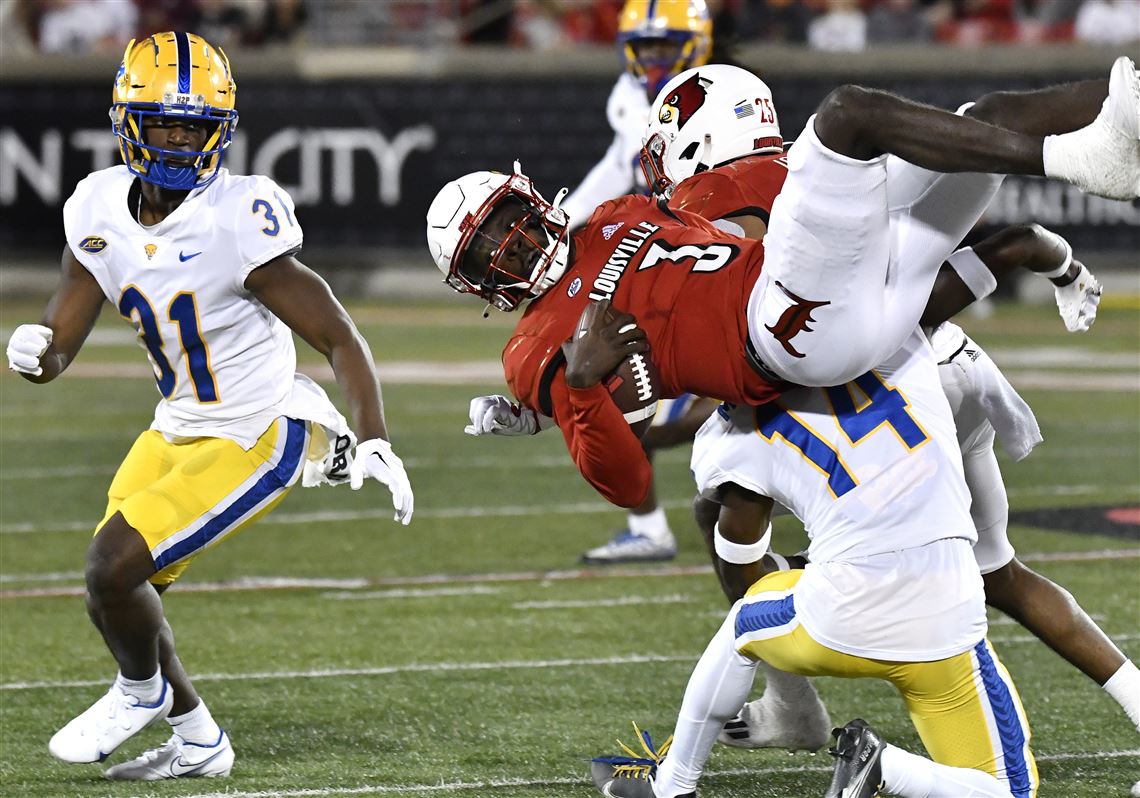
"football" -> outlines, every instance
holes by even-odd
[[[659,395],[659,375],[649,353],[635,353],[626,357],[604,381],[613,401],[622,412],[633,433],[640,439],[649,428],[656,411]],[[592,317],[594,305],[589,305],[581,316],[575,330],[575,339],[584,335]],[[611,307],[606,314],[605,321],[609,321],[617,314]],[[623,327],[622,332],[629,328]]]

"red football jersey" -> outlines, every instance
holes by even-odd
[[[590,301],[610,298],[615,309],[632,314],[647,335],[664,399],[688,393],[744,404],[762,404],[776,397],[782,388],[763,379],[750,365],[744,350],[747,341],[746,302],[763,264],[762,244],[725,234],[700,217],[682,210],[670,210],[649,197],[626,196],[602,204],[573,240],[572,260],[561,280],[528,307],[503,353],[504,372],[510,389],[522,403],[556,419],[579,470],[610,502],[632,507],[643,501],[651,480],[649,464],[639,442],[602,385],[575,391],[565,384],[561,344],[571,336],[578,318]]]
[[[781,190],[787,175],[787,162],[785,153],[748,156],[710,170],[696,174],[678,184],[669,203],[670,208],[694,213],[710,221],[744,215],[759,216],[767,225],[773,202]]]

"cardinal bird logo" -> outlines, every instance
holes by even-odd
[[[817,308],[831,304],[829,301],[815,301],[803,299],[790,291],[777,280],[773,284],[791,300],[792,304],[784,310],[775,325],[764,326],[791,356],[801,358],[805,356],[791,345],[790,341],[799,333],[812,331],[808,324],[815,321],[810,314]]]
[[[659,113],[659,119],[662,124],[676,123],[678,129],[682,129],[687,122],[704,104],[707,94],[706,86],[711,82],[703,78],[697,73],[679,85],[666,99]]]

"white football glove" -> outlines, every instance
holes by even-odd
[[[366,478],[374,478],[388,487],[391,492],[395,512],[394,519],[405,525],[409,524],[413,515],[414,499],[412,488],[401,459],[395,455],[389,442],[378,438],[365,441],[357,444],[350,468],[350,485],[353,490],[361,489]]]
[[[52,343],[53,331],[46,326],[35,324],[22,324],[15,329],[7,346],[7,354],[10,370],[38,377],[43,373],[40,358]]]
[[[1095,320],[1102,292],[1102,288],[1099,282],[1085,266],[1081,263],[1079,274],[1074,281],[1064,286],[1054,287],[1059,312],[1069,332],[1087,332]]]
[[[517,403],[502,395],[477,396],[471,400],[469,408],[470,423],[464,430],[466,434],[474,436],[486,435],[515,436],[532,435],[552,425],[553,420]]]

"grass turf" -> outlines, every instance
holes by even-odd
[[[233,778],[221,783],[112,784],[99,780],[97,766],[64,766],[49,757],[45,742],[55,729],[101,694],[114,669],[78,598],[84,550],[114,468],[148,419],[157,395],[145,379],[66,377],[51,386],[33,386],[5,372],[0,386],[0,794],[16,796],[257,795],[381,795],[592,796],[585,758],[615,751],[614,737],[631,742],[630,718],[663,737],[671,728],[688,673],[727,608],[710,574],[646,568],[577,572],[577,554],[605,539],[624,517],[601,502],[576,474],[556,432],[524,441],[471,439],[461,434],[470,395],[504,390],[498,379],[456,386],[386,384],[388,422],[416,487],[416,519],[408,529],[393,524],[383,488],[298,490],[266,520],[199,559],[165,601],[184,661],[239,752]],[[1061,347],[1086,353],[1087,363],[1052,370],[1033,361],[1032,370],[1055,375],[1057,387],[1023,391],[1040,418],[1047,442],[1022,464],[1002,461],[1013,509],[1136,504],[1140,493],[1140,406],[1137,391],[1066,391],[1086,374],[1137,375],[1126,359],[1098,365],[1099,355],[1137,355],[1139,314],[1129,308],[1107,309],[1089,336],[1067,337],[1046,308],[1002,308],[994,318],[966,324],[1017,383],[1032,350]],[[997,618],[990,635],[1018,684],[1032,724],[1045,796],[1124,796],[1140,774],[1137,736],[1111,698],[1021,629]],[[1140,654],[1140,583],[1135,538],[1014,527],[1010,534],[1023,555],[1116,551],[1123,556],[1038,562],[1035,567],[1068,588],[1135,660]],[[482,319],[470,303],[352,308],[379,361],[426,360],[443,364],[496,358],[511,318]],[[716,749],[701,794],[709,796],[816,796],[829,782],[829,756]],[[899,745],[922,750],[897,697],[886,684],[822,679],[818,687],[836,722],[864,715]],[[687,449],[658,457],[658,487],[681,545],[676,565],[698,568],[707,561],[688,516]],[[97,329],[111,334],[82,354],[83,364],[138,362],[142,357],[108,313]],[[308,587],[235,590],[234,579],[346,579]],[[788,552],[806,542],[793,521],[779,522],[775,545]],[[165,737],[157,727],[128,742],[112,761],[134,755]],[[38,307],[5,305],[4,327],[37,317]],[[34,589],[73,594],[29,596]]]

